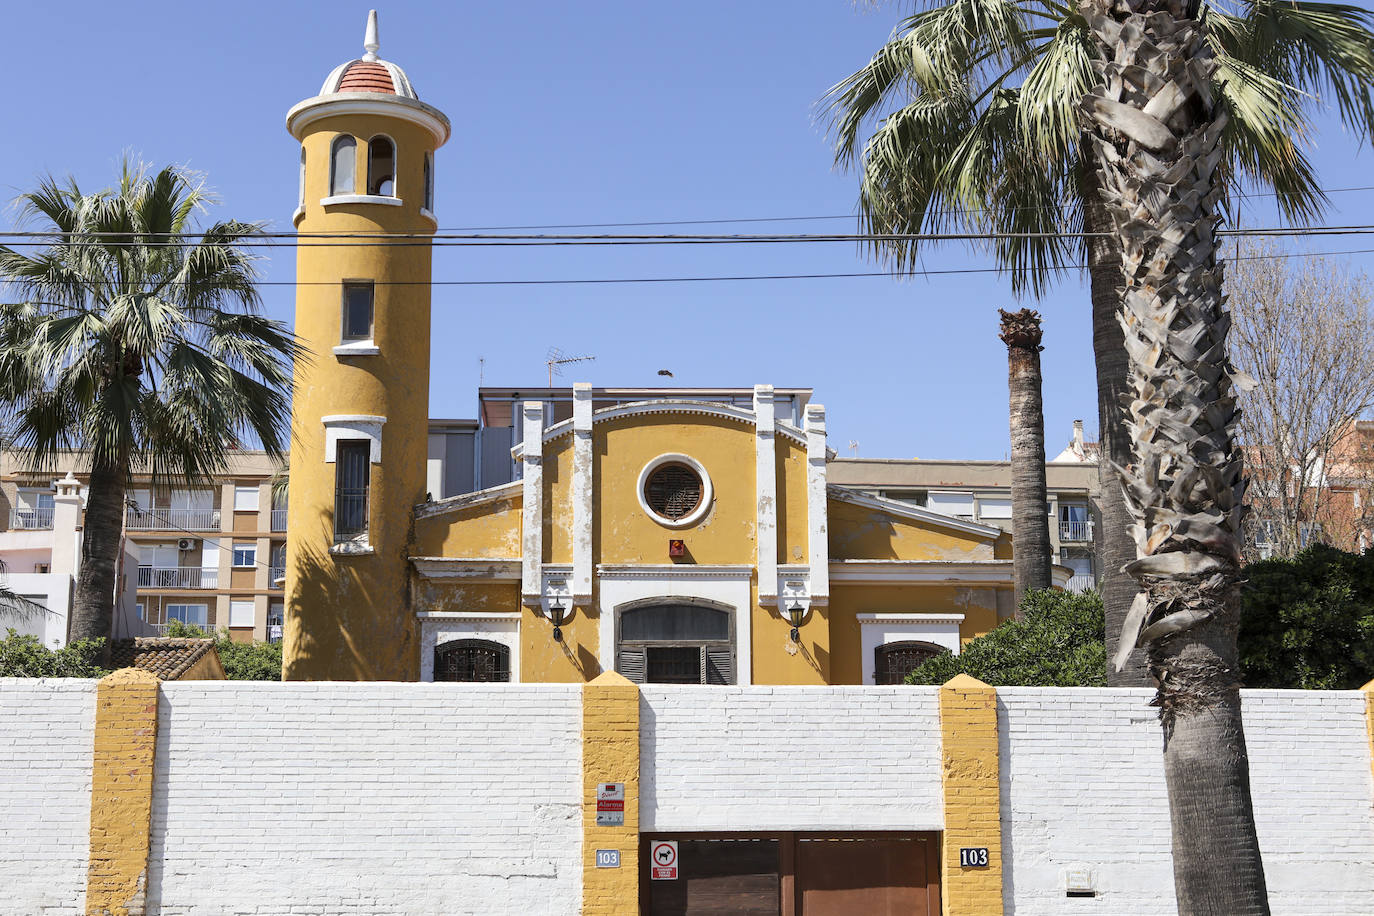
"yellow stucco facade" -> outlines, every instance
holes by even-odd
[[[286,126],[302,145],[296,330],[311,353],[295,366],[283,670],[287,679],[589,681],[615,670],[632,680],[719,684],[854,684],[891,682],[923,652],[954,651],[1011,614],[1010,538],[997,529],[828,484],[825,409],[766,385],[689,398],[665,389],[643,399],[594,400],[589,386],[574,386],[570,404],[523,399],[511,406],[512,482],[449,498],[427,491],[431,249],[434,154],[451,132],[444,114],[420,101],[403,70],[376,57],[375,41],[365,56],[336,68],[319,93],[290,109]]]

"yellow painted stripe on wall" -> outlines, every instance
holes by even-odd
[[[939,701],[942,742],[942,778],[944,817],[942,860],[942,909],[945,916],[1000,916],[1003,912],[1003,896],[998,731],[995,688],[962,673],[939,688]],[[960,847],[987,848],[987,866],[960,866]]]
[[[1362,687],[1365,698],[1366,721],[1370,744],[1371,772],[1374,773],[1374,680],[1371,680]]]
[[[98,685],[93,754],[88,873],[85,910],[87,916],[143,916],[145,904],[157,724],[158,678],[148,671],[121,669],[103,678]]]
[[[583,687],[582,771],[583,775],[583,916],[633,916],[639,912],[638,884],[639,872],[639,689],[616,671],[605,672]],[[603,783],[624,783],[624,826],[597,826],[597,786]],[[597,868],[597,850],[619,850],[619,868]]]

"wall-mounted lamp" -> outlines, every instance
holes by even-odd
[[[790,632],[790,637],[793,642],[800,642],[799,632],[799,628],[802,624],[805,614],[805,609],[800,601],[794,600],[786,608],[787,614],[792,626]]]
[[[567,610],[564,604],[564,599],[559,597],[551,597],[548,604],[550,620],[553,624],[553,637],[555,641],[562,642],[562,626],[568,621]]]

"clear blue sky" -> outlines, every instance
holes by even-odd
[[[443,228],[652,220],[852,215],[857,179],[837,171],[812,107],[830,85],[865,62],[907,7],[862,8],[844,0],[633,2],[397,3],[379,5],[382,57],[404,66],[423,99],[449,114],[455,135],[437,157],[437,211]],[[659,385],[658,369],[671,369],[677,385],[810,386],[829,411],[831,445],[846,455],[854,439],[862,456],[1002,458],[1008,450],[1005,349],[997,338],[997,307],[1016,306],[1006,282],[991,273],[896,281],[888,278],[603,286],[435,287],[431,416],[473,416],[481,357],[488,386],[541,386],[549,347],[598,358],[569,368],[562,384]],[[92,190],[109,182],[124,149],[158,165],[176,161],[204,171],[223,201],[216,216],[263,220],[288,231],[297,193],[297,145],[283,128],[286,109],[315,93],[331,68],[360,54],[368,4],[80,2],[9,4],[5,38],[10,83],[0,155],[1,192],[13,197],[42,172],[71,173]],[[435,280],[546,279],[840,272],[878,269],[851,245],[438,250]],[[1052,455],[1067,441],[1074,417],[1096,427],[1088,299],[1076,276],[1034,305],[1044,313],[1047,446]],[[1329,188],[1374,184],[1370,152],[1324,121],[1315,158]],[[1370,222],[1371,192],[1337,194],[1330,222]],[[927,255],[930,269],[990,266],[983,257],[955,245]],[[850,231],[847,219],[734,227],[744,231]],[[264,279],[284,283],[294,277],[294,253],[283,249],[262,263]],[[271,314],[291,321],[294,300],[289,285],[264,289]],[[1374,247],[1332,238],[1320,250]],[[1245,214],[1251,225],[1272,219],[1262,206]],[[1350,260],[1369,271],[1366,254]]]

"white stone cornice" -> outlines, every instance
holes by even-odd
[[[845,560],[832,560],[829,565],[831,582],[851,584],[905,584],[932,583],[986,585],[1013,584],[1013,564],[1011,560],[972,561]]]
[[[322,95],[304,100],[291,108],[287,114],[287,130],[298,140],[302,140],[306,127],[322,118],[340,115],[376,115],[404,120],[428,130],[434,138],[437,146],[442,146],[450,137],[451,127],[446,116],[436,108],[420,101],[386,93],[358,92],[342,92]]]
[[[872,613],[856,613],[856,618],[859,623],[885,623],[948,624],[959,624],[965,620],[966,615],[957,613],[940,614],[936,613]]]
[[[689,399],[664,399],[632,402],[603,408],[593,413],[593,424],[633,416],[685,414],[717,417],[755,426],[756,418],[752,411],[732,405]],[[567,419],[548,427],[543,433],[543,441],[547,443],[571,434],[573,430],[573,419]],[[806,444],[805,434],[794,426],[779,421],[775,424],[776,432],[802,446]],[[520,458],[524,447],[523,443],[515,445],[511,453],[516,459]]]
[[[749,565],[646,564],[601,564],[596,567],[600,579],[662,579],[666,578],[689,579],[750,579],[754,574],[754,567]]]
[[[419,611],[415,613],[416,618],[424,620],[452,620],[470,622],[520,622],[522,615],[518,612],[472,612],[450,611]]]
[[[416,519],[424,518],[512,499],[522,494],[522,482],[518,480],[485,489],[416,505],[414,511]]]
[[[991,539],[1001,536],[1004,532],[998,528],[951,517],[911,504],[874,496],[838,485],[828,485],[827,492],[829,497],[840,501],[878,510],[897,516]]]
[[[421,578],[433,580],[442,579],[478,579],[493,582],[519,582],[521,577],[521,560],[517,558],[485,558],[409,557],[410,561]]]

